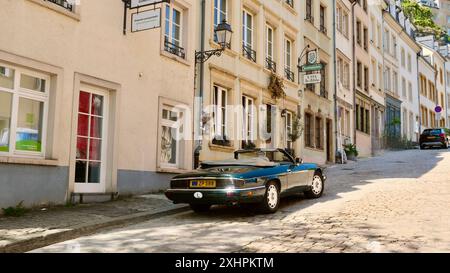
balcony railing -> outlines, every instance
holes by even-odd
[[[320,25],[320,27],[319,31],[322,33],[327,34],[327,29],[324,25]]]
[[[291,7],[293,8],[294,6],[293,0],[285,0],[286,4],[287,4]]]
[[[243,45],[243,56],[248,59],[254,62],[256,62],[256,51],[254,50],[250,47],[249,46]]]
[[[289,80],[293,82],[295,81],[295,78],[294,73],[289,69],[291,68],[285,68],[285,77]]]
[[[313,14],[307,13],[305,17],[305,20],[310,22],[310,23],[314,24],[314,17],[311,15]]]
[[[164,45],[165,52],[166,51],[179,57],[185,59],[186,54],[185,53],[185,49],[174,44],[168,41],[166,36],[165,40]]]
[[[322,97],[328,99],[328,91],[323,87],[321,87],[320,90],[320,97]]]
[[[70,11],[74,11],[74,7],[71,3],[70,5],[67,0],[46,0],[49,2],[53,3]]]
[[[266,68],[270,70],[274,73],[276,73],[277,68],[276,67],[276,63],[270,58],[266,58]]]

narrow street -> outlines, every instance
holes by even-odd
[[[333,166],[328,169],[328,178],[324,195],[320,200],[308,200],[300,196],[283,199],[280,211],[272,215],[260,215],[237,208],[215,207],[207,214],[199,215],[189,211],[174,215],[57,244],[36,250],[34,252],[450,252],[450,151],[436,150],[389,152],[380,157],[360,160],[356,163]]]

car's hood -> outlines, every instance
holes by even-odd
[[[205,168],[198,169],[188,173],[178,175],[174,178],[179,179],[197,177],[233,177],[241,175],[239,174],[249,173],[265,167],[252,166],[236,165],[221,165],[219,166],[209,166]]]

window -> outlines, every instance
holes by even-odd
[[[381,92],[382,85],[383,86],[382,66],[380,63],[378,66],[378,87]]]
[[[375,60],[373,58],[372,61],[372,86],[375,87],[377,82],[377,65]]]
[[[243,116],[243,137],[242,139],[243,143],[243,147],[247,144],[252,143],[255,139],[255,133],[254,116],[255,118],[254,111],[254,99],[246,96],[242,96]]]
[[[293,131],[293,116],[292,112],[287,111],[286,113],[285,122],[285,131],[287,135],[286,136],[286,146],[288,149],[292,149],[293,147],[291,137],[290,137]]]
[[[294,78],[294,74],[292,71],[291,65],[292,59],[292,43],[289,39],[285,39],[285,52],[284,56],[285,66],[285,76],[288,80],[292,81],[296,80]]]
[[[397,95],[399,95],[398,84],[398,73],[395,71],[393,71],[393,83],[392,81],[393,85],[392,92]]]
[[[392,51],[391,53],[392,55],[396,60],[397,56],[397,40],[395,36],[393,34],[392,37]]]
[[[322,133],[323,129],[322,118],[318,117],[316,117],[315,120],[315,144],[317,149],[323,149],[323,138]]]
[[[254,61],[252,62],[256,62],[256,53],[253,49],[253,31],[254,33],[253,24],[253,17],[251,14],[244,10],[243,13],[243,55],[248,59]]]
[[[383,45],[384,49],[384,52],[389,53],[390,47],[390,35],[389,30],[385,29],[384,41]]]
[[[406,80],[403,76],[402,79],[402,87],[401,85],[402,91],[402,97],[405,98],[406,98],[407,94],[406,85]]]
[[[370,111],[363,106],[365,104],[361,101],[358,101],[356,105],[356,129],[361,132],[368,134],[370,134]]]
[[[366,66],[364,66],[364,89],[367,93],[369,90],[369,68]]]
[[[412,85],[411,82],[408,82],[408,100],[411,102],[413,102]]]
[[[306,3],[306,15],[305,20],[306,20],[312,23],[313,25],[314,21],[312,6],[312,0],[307,0],[305,1]]]
[[[346,89],[350,89],[350,67],[349,63],[345,63],[344,65],[343,76],[343,80],[344,78],[343,84]]]
[[[326,9],[325,7],[321,5],[320,8],[320,27],[319,31],[325,34],[327,33],[326,24],[325,13],[326,15]]]
[[[167,105],[162,106],[161,131],[161,156],[160,161],[162,167],[169,167],[180,168],[180,154],[183,149],[182,144],[181,137],[183,133],[183,128],[182,124],[183,116],[183,112],[177,109]]]
[[[328,99],[327,81],[326,74],[327,68],[327,64],[322,62],[321,78],[320,87],[320,96],[324,98]]]
[[[386,91],[392,91],[391,86],[391,71],[389,67],[386,67],[384,75],[384,80],[385,84],[384,86]]]
[[[408,72],[410,72],[411,74],[412,70],[412,59],[411,54],[408,53],[407,62],[407,66]]]
[[[361,21],[357,20],[356,27],[356,34],[357,44],[361,46],[362,46],[361,29]]]
[[[266,68],[270,70],[275,73],[276,73],[276,64],[274,61],[274,33],[273,28],[268,25],[266,27]]]
[[[24,70],[0,65],[0,154],[15,155],[24,155],[45,157],[46,117],[48,111],[49,91],[49,84],[50,80],[48,76]]]
[[[74,10],[74,6],[75,5],[68,3],[73,1],[61,0],[46,0],[48,1],[64,8],[68,10],[73,12]]]
[[[308,113],[305,113],[305,136],[304,134],[305,140],[305,146],[308,147],[313,147],[312,140],[313,135],[312,128],[312,115]]]
[[[164,39],[165,37],[164,43],[164,47],[166,51],[179,57],[185,58],[185,51],[182,45],[182,15],[181,11],[176,8],[166,4],[165,26]]]
[[[216,144],[225,144],[225,147],[228,141],[227,136],[227,99],[228,91],[225,89],[214,85],[213,100],[213,107],[214,105],[213,118],[214,123],[213,130],[213,138],[214,136],[213,143]]]
[[[366,51],[368,51],[368,28],[364,27],[363,29],[364,49]]]
[[[363,74],[362,70],[362,66],[361,62],[358,61],[357,64],[357,85],[361,90],[362,86],[362,76],[363,78],[362,72]]]
[[[406,63],[404,62],[406,61],[405,52],[404,48],[401,48],[401,66],[404,67],[405,67]]]
[[[214,0],[214,29],[222,22],[227,20],[227,0]],[[218,42],[216,35],[214,33],[214,41],[217,42]]]
[[[265,105],[266,115],[266,121],[265,119],[266,127],[266,131],[267,135],[265,137],[267,145],[268,143],[269,145],[272,141],[272,127],[273,121],[273,114],[276,113],[275,108],[276,107],[269,104],[267,104]]]

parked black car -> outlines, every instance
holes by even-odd
[[[450,141],[449,131],[447,129],[441,128],[437,128],[433,129],[428,129],[424,130],[420,137],[420,142],[419,140],[420,148],[420,149],[424,149],[427,147],[434,147],[438,146],[445,149],[448,149]]]

